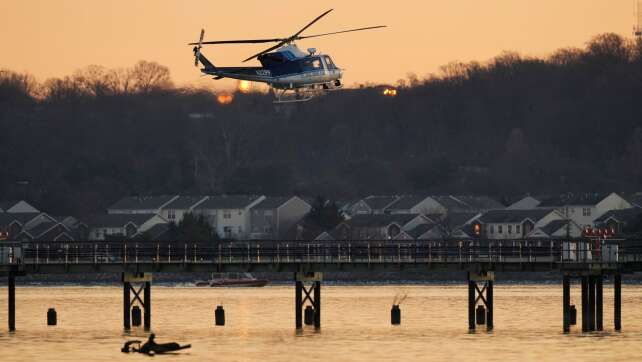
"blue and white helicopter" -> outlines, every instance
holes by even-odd
[[[331,11],[330,9],[319,16],[293,35],[285,38],[211,41],[203,41],[204,30],[201,30],[199,41],[188,45],[194,45],[195,66],[202,64],[201,72],[216,79],[228,78],[265,83],[270,86],[275,96],[274,103],[283,103],[307,101],[328,91],[340,89],[342,86],[341,79],[344,72],[336,66],[329,55],[317,53],[315,48],[309,48],[307,53],[300,50],[294,42],[303,39],[387,27],[384,25],[360,28],[306,36],[300,34]],[[269,43],[276,42],[277,44],[245,59],[243,63],[258,57],[262,67],[217,67],[200,52],[203,45],[218,44],[238,44]]]

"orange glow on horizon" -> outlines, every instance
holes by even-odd
[[[222,93],[217,95],[217,102],[222,105],[227,105],[233,102],[234,96],[231,94],[226,93]]]
[[[238,83],[238,90],[243,93],[249,93],[251,89],[252,85],[250,81],[244,80],[240,80]]]

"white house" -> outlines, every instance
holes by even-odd
[[[198,204],[194,209],[194,213],[203,215],[217,233],[219,237],[229,239],[247,239],[251,231],[250,222],[250,209],[265,199],[265,196],[227,195],[221,195],[219,196],[210,196],[204,201]]]
[[[106,240],[110,238],[130,238],[137,234],[145,232],[158,224],[166,224],[167,220],[154,213],[144,214],[135,213],[137,214],[107,214],[98,216],[90,223],[89,234],[89,240]]]
[[[268,197],[251,207],[250,224],[251,229],[250,238],[254,239],[263,238],[282,238],[296,222],[297,222],[310,212],[311,206],[306,201],[296,196],[291,197]]]
[[[168,203],[161,207],[160,216],[169,221],[170,222],[179,223],[183,218],[186,213],[192,213],[196,207],[206,200],[207,200],[208,196],[179,196]]]
[[[568,194],[553,198],[543,200],[538,206],[538,208],[555,208],[563,215],[572,220],[581,227],[594,226],[594,220],[608,211],[629,208],[633,206],[626,200],[615,193],[606,194],[590,193],[583,193],[579,194]]]
[[[107,214],[161,214],[161,210],[170,203],[180,197],[177,195],[163,195],[161,196],[148,196],[142,197],[136,196],[124,197],[112,205],[107,210]]]

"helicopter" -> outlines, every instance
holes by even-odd
[[[318,53],[315,48],[308,48],[307,53],[299,49],[294,42],[298,40],[387,27],[385,25],[373,26],[305,36],[300,34],[334,9],[330,9],[321,14],[293,35],[284,38],[229,40],[203,41],[205,30],[201,30],[199,41],[188,45],[194,45],[193,51],[195,59],[195,66],[202,65],[201,72],[206,75],[212,76],[216,80],[226,78],[265,83],[269,86],[275,97],[274,103],[304,102],[330,91],[341,89],[343,85],[341,79],[344,71],[334,63],[329,55]],[[247,62],[256,58],[261,63],[261,67],[217,67],[201,53],[202,45],[223,44],[253,44],[256,43],[278,43],[242,61]]]

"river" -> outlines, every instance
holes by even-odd
[[[624,284],[622,292],[622,332],[613,332],[613,288],[606,283],[604,293],[604,332],[581,333],[579,324],[567,335],[562,334],[561,284],[495,284],[495,330],[488,334],[483,327],[473,334],[467,331],[467,289],[463,284],[452,285],[379,285],[357,286],[322,285],[322,325],[320,333],[308,326],[298,335],[294,329],[294,285],[280,285],[261,288],[205,288],[154,285],[152,289],[152,328],[159,342],[173,341],[192,344],[192,348],[170,356],[156,356],[155,359],[185,361],[197,360],[236,361],[447,361],[611,361],[640,360],[642,356],[642,286]],[[79,361],[148,360],[146,355],[120,353],[120,348],[127,339],[147,338],[141,327],[124,334],[122,327],[122,289],[115,286],[77,286],[47,287],[18,285],[16,296],[16,333],[7,333],[6,287],[0,288],[0,355],[2,361],[40,360]],[[405,293],[409,296],[401,305],[402,323],[398,326],[390,325],[390,307],[395,296]],[[226,310],[226,326],[214,327],[214,308],[221,303]],[[58,311],[58,326],[46,327],[46,312],[51,306]],[[579,305],[579,285],[573,284],[572,303]]]

